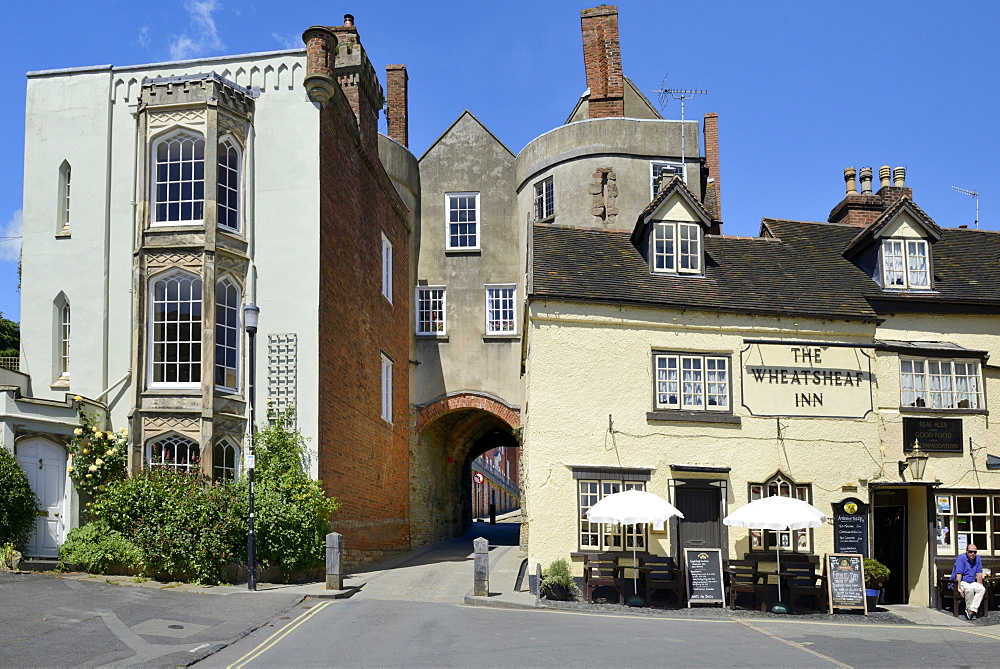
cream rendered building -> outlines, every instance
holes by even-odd
[[[881,191],[871,193],[869,172],[863,170],[862,193],[855,191],[853,170],[847,171],[848,194],[825,224],[764,219],[759,239],[710,235],[713,218],[678,177],[671,181],[639,216],[631,233],[573,228],[573,219],[533,226],[526,326],[523,484],[531,565],[566,557],[579,577],[585,552],[637,550],[682,558],[682,548],[719,547],[725,559],[773,556],[775,550],[813,556],[860,547],[894,570],[886,591],[888,603],[934,604],[935,565],[951,562],[965,543],[976,543],[984,556],[1000,556],[1000,472],[994,469],[1000,442],[987,414],[990,398],[1000,391],[1000,376],[991,362],[1000,351],[995,313],[1000,300],[1000,234],[939,226],[914,204],[899,169],[893,186],[884,167]],[[792,533],[760,533],[723,526],[721,519],[752,499],[776,494],[803,498],[832,517],[854,511],[853,526],[864,529],[860,545],[836,540],[834,524]],[[658,531],[589,524],[584,513],[603,496],[632,486],[648,490],[673,501],[687,517]],[[901,467],[917,439],[929,457],[921,480]]]

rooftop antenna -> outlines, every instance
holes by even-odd
[[[666,88],[667,75],[665,75],[659,90],[655,91],[658,95],[661,110],[664,109],[671,98],[681,102],[681,128],[682,132],[681,143],[681,151],[683,178],[685,183],[687,183],[687,169],[685,149],[685,137],[686,131],[684,123],[685,119],[685,102],[692,99],[698,95],[709,93],[705,90],[678,89]]]
[[[954,186],[951,186],[952,190],[965,194],[969,195],[975,198],[976,208],[975,227],[979,230],[979,192]]]

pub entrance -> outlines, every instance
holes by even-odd
[[[718,482],[705,480],[674,481],[674,504],[685,516],[678,521],[678,536],[679,556],[683,554],[683,548],[722,548],[725,554],[725,544],[723,540],[722,509],[722,491]]]
[[[876,498],[876,505],[873,509],[873,520],[874,558],[883,563],[891,571],[891,577],[884,585],[885,604],[907,604],[909,600],[907,565],[908,560],[907,547],[908,542],[907,523],[906,490],[889,492],[879,492]]]

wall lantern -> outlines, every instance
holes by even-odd
[[[905,461],[898,461],[899,474],[902,478],[904,472],[908,467],[911,471],[913,480],[918,481],[923,479],[926,464],[929,457],[920,447],[919,440],[915,439],[913,448],[907,456]]]

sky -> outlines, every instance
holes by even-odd
[[[951,189],[955,186],[979,192],[979,227],[1000,231],[1000,93],[995,31],[1000,24],[1000,1],[984,0],[950,3],[924,0],[853,3],[837,2],[624,0],[618,3],[623,72],[658,105],[654,91],[662,87],[707,90],[686,104],[686,119],[699,119],[711,111],[719,114],[721,193],[725,234],[757,235],[762,217],[823,221],[844,195],[843,168],[873,166],[876,186],[879,165],[905,166],[915,202],[942,227],[974,226],[977,199]],[[386,64],[404,63],[409,73],[410,150],[419,157],[462,111],[469,109],[516,154],[535,137],[565,122],[585,86],[579,11],[597,4],[562,0],[485,2],[381,0],[377,2],[172,0],[150,3],[58,0],[54,3],[28,3],[5,15],[6,39],[0,54],[0,82],[6,98],[0,112],[0,313],[16,321],[20,316],[17,269],[22,203],[25,72],[92,65],[128,65],[301,47],[301,33],[311,25],[340,25],[346,12],[354,15],[360,38],[383,83]],[[671,100],[661,111],[666,119],[680,119],[680,104]]]

